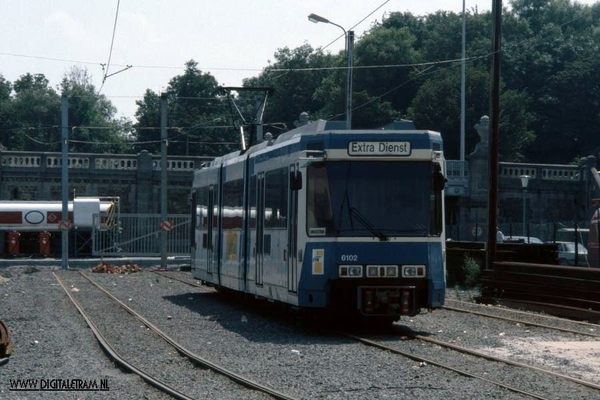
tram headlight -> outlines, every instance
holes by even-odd
[[[402,277],[405,278],[416,278],[425,277],[425,272],[426,270],[425,265],[403,265],[402,268]]]
[[[361,265],[340,265],[339,268],[339,276],[343,278],[361,278],[363,275],[363,266]]]

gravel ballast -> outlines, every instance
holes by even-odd
[[[488,383],[479,381],[332,335],[316,334],[291,320],[261,313],[238,302],[230,301],[209,288],[196,288],[146,271],[125,275],[92,274],[85,272],[114,295],[141,313],[166,333],[193,352],[211,361],[296,398],[355,399],[435,398],[458,399],[486,398],[511,399],[528,398]],[[7,326],[14,344],[14,350],[9,362],[0,368],[0,399],[74,398],[164,399],[169,397],[153,388],[133,374],[123,372],[108,359],[52,274],[55,270],[70,287],[77,288],[81,279],[76,271],[63,271],[56,267],[43,267],[37,272],[26,266],[0,268],[0,318]],[[403,320],[399,323],[414,330],[429,332],[441,339],[451,340],[453,332],[470,331],[460,339],[475,348],[502,346],[502,340],[490,334],[498,329],[516,337],[524,332],[507,325],[483,325],[471,317],[458,317],[440,311]],[[106,392],[44,392],[11,392],[11,383],[19,379],[60,379],[105,380],[111,389]],[[134,329],[127,317],[114,312],[109,323],[117,329]],[[537,339],[557,340],[563,337],[547,330],[536,331]],[[587,390],[567,396],[549,393],[548,398],[586,398]],[[440,350],[432,347],[417,349],[433,359],[439,355]],[[213,390],[197,398],[220,398]],[[83,287],[76,295],[86,302]],[[207,371],[198,369],[198,380]],[[176,375],[176,368],[167,373]],[[414,343],[402,347],[418,346]]]
[[[0,283],[0,319],[7,325],[14,349],[8,363],[0,367],[0,399],[63,399],[67,398],[102,399],[108,398],[131,399],[169,399],[172,398],[146,384],[136,375],[121,371],[102,351],[90,330],[77,312],[52,274],[52,268],[44,267],[39,269],[24,266],[4,268],[0,271],[3,283]],[[42,381],[49,387],[60,380],[80,379],[99,383],[104,379],[108,380],[109,392],[80,391],[68,392],[10,391],[12,383],[19,380],[38,380],[34,387],[42,388]]]

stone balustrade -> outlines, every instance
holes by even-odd
[[[539,179],[547,181],[580,181],[584,178],[581,172],[581,167],[570,165],[533,164],[501,162],[499,166],[499,178],[512,178],[517,179],[522,175],[526,175],[530,176],[530,179]]]
[[[77,154],[71,153],[68,157],[68,169],[75,169],[118,170],[127,170],[134,171],[138,169],[138,163],[139,155],[121,155]],[[2,168],[31,168],[35,169],[48,168],[62,168],[62,157],[60,153],[36,153],[22,152],[2,151],[0,154],[0,163]],[[202,161],[211,160],[207,157],[172,156],[167,159],[167,170],[172,171],[192,171],[198,167]],[[161,160],[160,156],[152,156],[152,170],[161,171]]]

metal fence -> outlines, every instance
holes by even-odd
[[[537,224],[530,224],[512,223],[498,224],[498,228],[506,238],[512,237],[523,238],[537,238],[544,242],[564,241],[573,242],[578,241],[587,247],[590,221],[575,222],[560,222]],[[474,224],[469,226],[463,225],[446,225],[446,239],[458,241],[479,241],[486,242],[488,238],[488,224]]]
[[[95,215],[94,228],[92,233],[93,251],[93,256],[127,256],[156,257],[161,256],[163,229],[167,231],[167,253],[171,256],[190,256],[190,230],[191,216],[186,214],[168,215],[167,220],[163,221],[160,214],[121,214],[117,220],[105,220],[102,215]]]

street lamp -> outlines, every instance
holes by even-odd
[[[521,175],[520,177],[521,183],[523,190],[523,217],[522,219],[523,223],[522,232],[522,236],[526,236],[526,198],[527,188],[530,177],[529,175]]]
[[[309,21],[315,23],[319,23],[319,22],[331,24],[336,26],[343,30],[345,38],[345,47],[347,59],[347,77],[346,100],[346,129],[351,130],[352,110],[352,85],[353,63],[353,55],[354,31],[347,31],[341,26],[321,16],[320,16],[313,13],[308,16]]]

